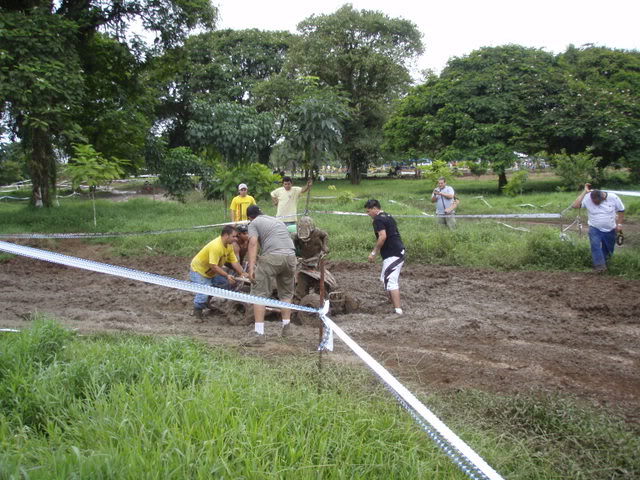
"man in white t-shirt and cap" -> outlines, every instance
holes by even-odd
[[[588,213],[589,237],[594,270],[601,272],[607,270],[607,262],[613,254],[616,241],[617,232],[621,232],[624,219],[624,212],[625,208],[622,202],[616,194],[599,190],[592,190],[591,185],[586,183],[583,191],[572,204],[573,209],[584,207]]]
[[[436,213],[438,216],[438,223],[446,226],[451,229],[455,228],[456,222],[454,214],[457,203],[454,189],[450,186],[446,185],[446,180],[443,176],[438,179],[438,186],[433,191],[431,199],[431,202],[436,204]]]

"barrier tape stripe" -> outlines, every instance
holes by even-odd
[[[205,229],[229,225],[245,224],[248,222],[228,222],[216,224],[196,226],[187,228],[177,229],[169,229],[152,231],[136,232],[91,233],[56,233],[46,234],[36,233],[4,234],[0,234],[0,238],[19,239],[49,239],[91,238],[129,237],[129,236],[152,235],[156,235],[168,233],[176,233],[200,229]]]
[[[216,224],[188,227],[190,228],[157,230],[153,231],[133,232],[93,233],[54,233],[48,234],[36,233],[0,234],[0,238],[13,239],[44,239],[101,238],[124,237],[146,235],[157,235],[169,233],[178,233],[192,230],[212,228],[228,225],[236,225],[243,222],[226,222]],[[548,213],[540,213],[536,214],[497,214],[475,215],[455,215],[455,218],[484,218],[491,219],[500,218],[553,219],[562,218],[562,214]],[[336,211],[311,211],[308,213],[356,216],[367,216],[367,213]],[[446,218],[446,215],[438,215],[428,214],[423,212],[421,215],[394,215],[394,218]],[[302,216],[302,214],[297,214],[297,216]]]
[[[514,230],[526,232],[530,232],[530,230],[523,227],[514,227],[505,223],[501,222],[496,222],[497,224],[502,225],[506,227]]]
[[[640,197],[640,192],[626,191],[620,191],[605,189],[603,189],[603,191],[616,194],[619,195]]]
[[[465,464],[470,463],[481,473],[482,477],[491,480],[503,480],[501,476],[491,467],[470,447],[451,430],[387,370],[361,347],[357,343],[326,315],[327,305],[320,313],[320,317],[327,328],[331,330],[369,367],[396,396],[404,402],[432,427],[444,440],[437,444],[468,475],[472,478],[478,478],[471,475],[459,462]],[[446,443],[459,452],[458,456],[454,450],[446,448],[440,443]]]
[[[533,218],[561,218],[561,214],[555,213],[538,213],[536,214],[494,214],[460,215],[456,214],[454,218],[524,218],[528,219]],[[367,216],[367,213],[336,211],[311,211],[308,213],[358,216]],[[446,215],[439,215],[422,213],[421,215],[397,214],[393,214],[394,218],[423,218],[427,217],[436,218],[440,218],[449,217]]]
[[[284,308],[317,314],[317,309],[256,296],[217,288],[206,285],[202,285],[187,281],[170,278],[146,272],[65,255],[47,251],[0,241],[0,250],[11,253],[50,262],[116,276],[195,293],[199,293],[226,299],[278,308]]]
[[[492,480],[502,480],[501,476],[494,470],[474,451],[441,421],[405,387],[380,364],[375,360],[327,316],[329,301],[321,310],[236,292],[174,279],[146,272],[93,261],[0,241],[0,250],[17,255],[116,276],[195,293],[200,293],[226,299],[278,308],[285,308],[312,313],[318,313],[323,322],[328,328],[321,346],[329,347],[332,343],[333,331],[360,358],[371,368],[410,412],[412,410],[436,430],[437,435],[421,420],[414,417],[441,449],[472,479],[480,478]],[[479,478],[473,473],[477,471],[483,476]]]

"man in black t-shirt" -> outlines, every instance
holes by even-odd
[[[375,245],[368,258],[368,262],[373,262],[377,254],[380,253],[383,260],[382,270],[380,279],[383,283],[385,289],[388,293],[393,304],[395,313],[399,315],[403,314],[400,300],[399,277],[405,258],[405,249],[398,230],[394,218],[390,215],[382,211],[379,201],[370,198],[363,207],[367,210],[367,214],[373,219],[373,227],[377,240]]]

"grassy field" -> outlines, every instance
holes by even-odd
[[[314,184],[309,209],[318,227],[329,231],[332,260],[364,261],[373,243],[370,218],[361,216],[343,216],[318,213],[335,210],[362,213],[364,201],[369,198],[379,198],[384,209],[396,216],[408,253],[408,262],[415,262],[511,270],[554,270],[587,271],[592,267],[587,236],[571,233],[561,240],[561,225],[523,224],[514,219],[458,220],[458,228],[453,232],[439,228],[434,218],[426,217],[421,213],[433,214],[433,207],[429,200],[433,186],[423,180],[368,179],[355,186],[344,180],[337,179]],[[195,191],[185,204],[143,198],[118,203],[106,198],[97,201],[98,227],[93,227],[93,215],[90,203],[86,198],[60,198],[60,206],[46,210],[29,208],[23,203],[0,202],[0,222],[3,233],[41,232],[139,232],[169,229],[188,229],[182,232],[91,240],[111,246],[115,255],[168,255],[191,256],[219,230],[215,229],[192,230],[192,226],[213,224],[228,221],[222,201],[205,201]],[[530,180],[523,195],[515,197],[495,195],[496,179],[459,178],[452,181],[461,199],[458,214],[559,213],[566,209],[578,194],[574,192],[558,192],[559,180],[547,174],[539,174]],[[610,274],[640,279],[640,242],[628,233],[626,246],[617,250],[612,262]],[[624,197],[628,221],[637,223],[640,212],[640,198]],[[567,226],[577,218],[578,210],[570,209],[563,218],[562,225]],[[260,199],[259,203],[267,214],[274,214],[275,210],[269,199]],[[640,190],[639,185],[626,185],[625,190]],[[306,201],[303,197],[298,208],[304,212]],[[582,220],[586,226],[586,217],[582,211]],[[526,228],[528,232],[509,227]],[[411,214],[415,218],[401,218]],[[51,248],[55,248],[55,241],[51,241]]]
[[[100,335],[81,338],[48,318],[36,317],[30,329],[0,336],[0,478],[58,479],[79,478],[151,478],[340,479],[363,478],[395,479],[418,478],[459,479],[467,478],[445,457],[387,392],[367,372],[327,363],[319,377],[314,358],[259,359],[220,349],[212,349],[194,341],[180,338],[155,339],[129,335]],[[640,476],[640,435],[614,416],[596,412],[567,399],[493,396],[471,390],[451,394],[423,396],[422,400],[501,474],[510,479],[628,479]]]
[[[155,339],[129,335],[100,335],[83,338],[61,328],[54,320],[37,317],[30,329],[17,334],[0,332],[0,478],[217,478],[278,479],[423,478],[456,479],[466,478],[366,371],[328,364],[319,379],[314,358],[258,359],[180,338]],[[568,398],[494,395],[473,391],[461,391],[449,394],[421,395],[422,400],[497,470],[508,479],[640,479],[640,432],[612,413],[592,409]],[[0,233],[49,232],[136,232],[185,228],[182,232],[89,240],[107,246],[114,255],[176,255],[189,258],[219,230],[190,227],[227,221],[222,202],[206,202],[195,192],[186,204],[143,198],[118,203],[104,197],[97,202],[98,226],[94,228],[91,202],[85,198],[60,198],[57,208],[32,210],[23,203],[0,201]],[[454,232],[437,228],[434,218],[397,218],[411,261],[510,270],[526,269],[587,271],[591,266],[587,239],[571,232],[567,241],[560,240],[560,226],[525,225],[529,232],[514,230],[492,220],[460,220]],[[314,185],[313,198],[309,207],[313,212],[335,210],[363,213],[364,199],[378,197],[386,211],[398,216],[434,213],[428,199],[433,186],[424,181],[373,179],[356,186],[337,179]],[[462,200],[460,214],[561,212],[578,194],[557,191],[558,179],[547,175],[533,177],[522,197],[495,196],[495,178],[452,180]],[[331,234],[331,259],[364,261],[374,241],[369,217],[313,214],[317,224]],[[630,236],[628,244],[616,252],[610,273],[640,279],[640,245]],[[629,220],[637,224],[640,200],[624,198]],[[41,245],[54,251],[62,240],[46,240]],[[269,201],[259,200],[267,213],[275,213]],[[577,211],[566,214],[565,226],[575,219]],[[627,186],[619,189],[639,191],[640,186]]]

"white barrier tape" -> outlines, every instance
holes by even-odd
[[[169,229],[153,231],[135,232],[94,233],[56,233],[46,234],[36,233],[4,234],[0,234],[0,238],[15,239],[60,239],[83,238],[101,238],[124,237],[147,235],[158,235],[168,233],[176,233],[200,229],[205,229],[229,225],[234,225],[247,224],[247,221],[242,221],[238,222],[228,222],[216,224],[197,226],[179,229]]]
[[[27,197],[22,197],[6,196],[2,196],[1,198],[0,196],[0,200],[6,199],[19,200],[29,200],[29,198]]]
[[[195,293],[200,293],[225,299],[277,308],[286,308],[306,312],[317,313],[318,309],[282,302],[278,300],[265,298],[194,283],[153,274],[146,272],[69,256],[61,254],[0,241],[0,250],[10,253],[64,265],[116,276]]]
[[[535,214],[484,214],[468,215],[464,214],[460,215],[456,214],[454,218],[513,218],[536,219],[552,219],[561,218],[561,214],[557,213],[537,213]],[[366,216],[369,214],[354,212],[332,211],[311,211],[308,213],[323,214],[343,215],[360,216]],[[423,218],[427,217],[438,218],[446,218],[450,216],[446,215],[435,215],[423,213],[422,215],[412,215],[404,214],[392,215],[396,218]]]
[[[408,208],[412,208],[407,205],[401,202],[394,200],[390,199],[389,202],[395,204]]]
[[[579,228],[580,226],[580,218],[578,215],[574,221],[562,230],[563,233],[570,229],[574,224],[577,224]]]
[[[512,218],[535,219],[540,219],[544,218],[549,219],[553,219],[562,218],[561,214],[557,213],[538,213],[536,214],[489,214],[467,215],[460,215],[456,214],[454,218]],[[444,216],[443,214],[438,216]]]
[[[479,199],[483,201],[489,208],[493,208],[484,198],[483,196],[477,196],[472,198],[477,199]]]
[[[319,312],[320,317],[325,325],[325,330],[330,330],[336,334],[385,384],[396,396],[418,416],[417,420],[425,429],[439,446],[470,478],[475,479],[479,478],[493,480],[504,480],[501,476],[421,402],[378,362],[363,349],[326,315],[326,306]],[[437,434],[434,439],[433,431],[429,426],[433,428]]]
[[[619,195],[640,197],[640,192],[626,191],[620,191],[605,189],[603,189],[603,191],[616,194]]]
[[[523,227],[514,227],[505,223],[499,222],[495,222],[497,223],[511,229],[520,231],[529,232],[530,232],[530,230]]]

